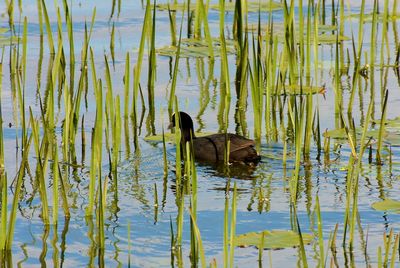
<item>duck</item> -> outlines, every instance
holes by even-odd
[[[220,133],[208,135],[206,136],[196,137],[194,131],[193,119],[186,113],[182,111],[179,111],[179,127],[181,131],[181,145],[184,145],[188,142],[192,143],[192,150],[196,161],[211,163],[219,163],[224,161],[224,156],[227,138],[230,142],[229,163],[240,163],[250,165],[255,165],[259,162],[261,158],[255,147],[255,141],[236,134],[228,133]],[[173,128],[176,127],[176,116],[174,112],[171,118],[169,128]],[[180,148],[185,148],[184,146]]]

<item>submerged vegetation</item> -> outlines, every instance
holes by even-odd
[[[111,11],[103,6],[83,9],[85,16],[81,18],[75,4],[65,0],[51,4],[44,0],[37,0],[34,12],[25,10],[25,1],[4,1],[5,20],[0,31],[2,48],[0,78],[0,266],[9,267],[26,264],[112,266],[233,266],[277,264],[326,267],[357,266],[397,267],[400,262],[399,212],[400,144],[399,94],[400,82],[400,44],[398,38],[398,0],[327,1],[323,0],[235,1],[166,1],[146,0],[132,4],[121,1],[110,1]],[[256,167],[229,163],[229,139],[223,162],[208,166],[195,163],[190,144],[182,145],[180,129],[167,133],[166,126],[174,112],[188,109],[197,116],[197,137],[215,131],[226,134],[233,131],[241,135],[254,138],[263,160]],[[132,7],[140,22],[131,22]]]

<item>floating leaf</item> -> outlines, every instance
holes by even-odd
[[[400,146],[400,133],[389,133],[385,136],[384,140],[392,146]]]
[[[162,11],[168,11],[169,8],[172,11],[187,11],[188,6],[187,4],[179,3],[173,3],[167,4],[163,3],[165,4],[156,4],[155,6],[157,10]],[[191,4],[190,6],[190,10],[193,11],[195,10],[196,6],[195,4]],[[154,5],[151,5],[153,10],[154,6]]]
[[[255,12],[262,11],[266,12],[283,9],[283,4],[273,1],[264,2],[260,3],[259,1],[247,1],[247,11],[250,12]],[[235,2],[226,2],[225,5],[225,11],[232,12],[235,10]],[[219,10],[219,4],[212,4],[214,5],[210,5],[210,8],[214,10]]]
[[[397,117],[393,119],[389,119],[385,120],[385,126],[388,128],[393,128],[393,131],[399,131],[400,133],[400,117]],[[372,122],[378,125],[379,125],[381,120],[375,120]]]
[[[10,36],[5,36],[4,34],[8,32],[9,30],[8,28],[4,28],[0,27],[0,34],[3,34],[0,37],[0,46],[7,46],[16,43],[19,39],[18,37]]]
[[[319,94],[324,94],[326,91],[325,87],[308,86],[304,86],[300,87],[299,85],[285,85],[285,86],[281,88],[281,89],[274,93],[274,95],[300,95]]]
[[[261,238],[264,233],[264,242],[263,249],[281,249],[286,248],[295,247],[300,245],[299,234],[293,231],[289,230],[274,230],[270,231],[266,230],[260,233],[252,232],[236,236],[235,239],[235,246],[243,247],[252,246],[259,247],[261,242]],[[309,234],[302,233],[302,236],[304,244],[308,244],[312,242],[313,236]]]
[[[395,213],[400,213],[400,201],[398,201],[390,199],[386,199],[383,201],[376,202],[372,204],[372,208],[379,211],[387,211]]]
[[[276,22],[272,23],[274,35],[275,33],[279,33],[283,35],[285,31],[285,27],[284,23],[274,23]],[[334,25],[324,25],[320,24],[319,26],[318,24],[318,31],[321,32],[336,31],[338,26]],[[258,23],[252,23],[254,24],[249,24],[246,29],[246,31],[251,32],[257,32],[258,30]],[[265,32],[269,30],[269,25],[267,24],[261,24],[260,27],[261,32]],[[312,34],[313,32],[313,27],[311,30]],[[306,29],[304,32],[305,36],[306,34]],[[303,23],[306,25],[307,22]]]
[[[144,138],[145,141],[154,142],[162,142],[162,135],[154,135],[152,136],[148,136]],[[175,143],[175,133],[164,133],[166,143],[167,142]],[[200,137],[210,135],[214,133],[204,132],[196,132],[195,135],[196,137]]]
[[[345,129],[343,128],[338,129],[330,130],[324,133],[323,134],[324,137],[338,139],[347,139],[347,135]],[[379,130],[369,130],[368,132],[367,130],[366,137],[368,138],[372,138],[377,139],[379,135]],[[363,128],[357,126],[356,131],[357,138],[360,138],[362,134]]]
[[[209,57],[210,55],[208,44],[205,40],[201,39],[182,39],[181,44],[180,57],[186,57],[184,58],[193,57]],[[168,56],[172,57],[176,55],[177,47],[175,46],[165,46],[155,50],[159,55]],[[221,50],[220,42],[219,38],[213,38],[213,48],[214,56],[220,56]],[[226,43],[226,50],[228,54],[233,54],[236,52],[235,45],[235,41],[229,39]]]
[[[334,34],[322,33],[324,34],[318,34],[318,44],[335,44],[337,40],[340,42],[350,40],[350,38],[346,36],[338,36]],[[277,37],[277,38],[280,43],[284,43],[285,41],[285,33],[283,32],[273,32],[273,34],[270,33],[266,35],[265,39],[268,41],[271,37],[273,38]],[[299,33],[296,33],[296,40],[299,40],[300,36]],[[310,42],[313,42],[313,35],[311,35],[310,40]]]
[[[371,23],[373,19],[373,13],[368,13],[363,15],[363,19],[364,23]],[[392,14],[388,14],[387,20],[389,21],[393,21],[397,20],[400,16],[400,13],[390,13]],[[355,19],[359,20],[360,15],[359,13],[356,13],[352,14],[345,16],[345,19]],[[380,21],[384,20],[383,19],[383,13],[378,13],[377,15],[377,19]]]

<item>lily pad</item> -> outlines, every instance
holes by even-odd
[[[322,45],[323,44],[335,44],[337,40],[338,41],[340,42],[349,40],[351,39],[347,36],[337,36],[334,34],[322,33],[324,34],[318,34],[318,44]],[[272,36],[272,39],[276,37],[280,43],[284,43],[285,41],[285,33],[283,32],[274,32],[273,35],[269,34],[267,34],[265,38],[268,42]],[[298,41],[300,37],[300,33],[296,33],[296,40]],[[310,36],[310,41],[313,42],[313,35]],[[305,38],[305,34],[303,38],[304,40]]]
[[[274,230],[270,231],[266,230],[259,233],[253,232],[242,234],[235,237],[235,246],[243,247],[252,246],[259,247],[261,242],[262,235],[264,234],[264,240],[263,249],[279,249],[295,247],[300,245],[299,234],[293,231],[289,230]],[[302,233],[302,236],[304,244],[308,244],[312,242],[313,236],[309,234]]]
[[[161,135],[154,135],[152,136],[148,136],[144,138],[145,141],[154,142],[162,142],[163,138],[163,136]],[[167,142],[174,143],[175,141],[175,135],[174,133],[166,132],[165,134],[164,132],[165,141]],[[206,132],[196,132],[195,135],[196,137],[200,137],[210,135],[214,133]]]
[[[398,201],[390,199],[386,199],[383,201],[376,202],[372,204],[372,208],[379,211],[387,211],[395,213],[400,213],[400,201]]]
[[[396,130],[400,132],[400,117],[397,117],[393,119],[389,119],[385,120],[385,126],[388,128],[393,128],[394,131],[396,131]],[[374,120],[375,125],[376,124],[380,124],[381,120]]]
[[[320,24],[322,25],[318,25],[318,31],[321,32],[336,31],[338,26],[334,25],[324,25]],[[273,29],[274,33],[279,33],[283,34],[285,30],[285,26],[284,23],[275,23],[274,21],[273,25]],[[249,24],[247,28],[245,29],[249,32],[257,32],[258,30],[258,23],[252,23],[254,24]],[[269,25],[267,24],[261,24],[260,27],[261,31],[264,32],[269,30]],[[307,22],[304,22],[304,34],[306,34],[306,28]],[[313,24],[312,27],[311,31],[313,32],[313,26],[314,28]]]
[[[330,130],[324,133],[323,134],[324,137],[338,139],[347,139],[347,135],[345,129],[343,128],[338,129]],[[377,139],[379,135],[379,130],[368,130],[366,136],[367,134],[367,138],[372,138]],[[357,138],[360,138],[362,134],[363,128],[359,127],[360,128],[356,128],[356,132]],[[386,136],[386,134],[384,131],[384,136]]]
[[[255,12],[262,11],[266,12],[271,11],[283,9],[283,4],[274,1],[262,2],[262,3],[258,1],[247,1],[247,11],[250,12]],[[228,11],[233,12],[235,9],[235,2],[225,2],[225,11]],[[210,8],[215,10],[219,10],[219,4],[214,4],[210,5]]]
[[[164,4],[156,4],[155,6],[157,10],[162,11],[168,11],[169,8],[172,11],[187,11],[188,6],[186,5],[188,4],[180,3],[172,3],[168,4],[162,3]],[[190,10],[195,10],[196,6],[195,4],[191,4],[190,6]],[[152,8],[154,8],[154,5],[152,5]]]
[[[203,39],[197,40],[199,39],[182,39],[181,44],[180,57],[188,58],[191,57],[210,57],[210,52],[207,41]],[[159,55],[173,57],[176,55],[177,50],[177,46],[165,46],[155,50]],[[214,56],[220,56],[221,52],[221,44],[219,38],[213,38],[212,40],[213,46],[213,50]],[[226,40],[226,48],[227,54],[233,54],[236,52],[235,45],[235,41],[231,40]]]
[[[373,14],[372,12],[370,13],[364,14],[364,23],[371,23],[373,19]],[[392,13],[387,15],[389,16],[387,17],[388,21],[391,21],[396,20],[400,17],[400,13]],[[360,14],[358,13],[355,13],[345,16],[345,19],[355,19],[359,20]],[[378,13],[377,15],[377,19],[382,22],[384,14],[382,13]]]
[[[299,85],[285,85],[285,86],[281,88],[281,89],[274,93],[274,95],[300,95],[319,94],[324,94],[326,91],[327,90],[323,87],[309,86],[304,86],[300,87]]]
[[[400,146],[400,133],[395,133],[389,132],[385,137],[385,141],[388,143],[392,146]]]
[[[0,26],[0,46],[7,46],[16,43],[19,39],[18,37],[10,36],[9,36],[3,35],[9,31],[9,29],[7,28],[1,28]]]

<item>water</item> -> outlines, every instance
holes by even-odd
[[[104,260],[106,267],[127,266],[129,260],[134,267],[171,266],[171,221],[175,234],[177,211],[175,185],[175,145],[167,144],[167,152],[169,169],[167,180],[163,179],[162,144],[145,142],[144,138],[148,132],[144,122],[140,137],[141,156],[129,154],[122,137],[121,161],[118,170],[118,199],[114,199],[115,192],[111,187],[108,192],[106,215],[106,245]],[[58,226],[44,226],[41,217],[41,201],[38,194],[33,192],[34,174],[37,160],[31,147],[30,166],[33,176],[25,178],[22,197],[18,211],[12,253],[12,266],[37,267],[46,264],[50,266],[62,265],[66,267],[99,265],[94,243],[96,221],[85,218],[89,181],[90,143],[84,157],[78,152],[77,160],[83,167],[77,168],[68,179],[71,186],[68,197],[72,219],[65,221],[61,208]],[[236,233],[257,232],[264,230],[291,230],[289,181],[294,162],[294,149],[289,147],[291,154],[286,172],[282,166],[283,145],[281,141],[268,143],[264,138],[261,145],[262,162],[253,170],[241,170],[233,174],[232,181],[237,183],[238,193]],[[316,194],[320,200],[325,250],[330,236],[338,222],[337,254],[340,267],[347,264],[341,244],[346,203],[346,169],[350,152],[348,145],[344,144],[336,161],[327,166],[316,160],[317,152],[314,144],[311,154],[312,166],[302,167],[297,211],[302,232],[318,234],[314,212]],[[376,211],[370,205],[384,198],[396,199],[400,194],[399,148],[393,147],[393,167],[364,163],[359,182],[359,212],[361,227],[355,234],[354,260],[356,266],[365,265],[364,247],[367,242],[368,262],[375,267],[377,262],[377,248],[383,245],[383,235],[391,229],[398,234],[400,227],[400,215]],[[216,133],[220,127],[216,118],[219,102],[219,85],[212,82],[220,78],[220,63],[218,57],[210,76],[208,59],[181,59],[176,93],[181,108],[193,116],[200,114],[195,120],[195,129]],[[227,176],[210,166],[198,165],[198,197],[197,220],[208,264],[215,258],[219,267],[223,262],[223,229]],[[71,8],[73,16],[75,55],[77,61],[75,78],[79,79],[80,53],[83,43],[85,20],[89,25],[95,5],[97,11],[96,20],[90,45],[94,50],[97,75],[105,81],[104,53],[110,61],[109,43],[112,24],[109,20],[111,3],[95,1],[73,2]],[[115,66],[111,71],[114,94],[123,96],[123,79],[126,52],[130,52],[133,65],[136,61],[144,13],[140,1],[122,2],[122,11],[119,18],[111,20],[116,26],[115,47]],[[39,66],[39,28],[35,1],[25,1],[22,15],[28,18],[28,66],[25,95],[26,105],[31,107],[35,115],[41,115],[37,92],[37,72],[41,67],[41,93],[46,85],[49,54],[45,38],[43,64]],[[10,48],[6,47],[4,56],[2,104],[5,151],[5,165],[8,177],[8,185],[12,184],[21,160],[20,151],[16,149],[16,136],[21,137],[20,131],[16,128],[8,65]],[[323,65],[320,71],[320,85],[325,84],[327,89],[325,98],[319,97],[321,130],[335,128],[333,79],[335,46],[326,45],[318,47]],[[157,57],[157,80],[155,86],[156,132],[161,133],[162,126],[166,127],[171,61],[166,57]],[[298,248],[288,248],[264,253],[263,265],[294,267],[300,263]],[[389,98],[387,118],[399,116],[399,85],[393,69],[389,69],[388,80]],[[85,115],[84,129],[89,143],[95,116],[95,104],[91,82],[89,77],[88,108],[82,102],[81,115]],[[258,265],[258,250],[252,247],[235,249],[235,267],[253,267]],[[188,212],[190,195],[185,200],[182,253],[184,266],[190,266],[190,216]],[[168,12],[157,12],[156,47],[170,44]],[[356,97],[354,108],[354,119],[357,127],[367,111],[369,95],[365,93],[363,103]],[[312,266],[317,265],[318,243],[306,245],[307,261]],[[218,36],[218,12],[210,11],[209,22],[213,36]],[[234,133],[238,126],[234,119],[235,99],[233,94],[230,111],[229,131]],[[56,32],[57,19],[53,3],[47,3],[52,27]],[[253,113],[251,105],[246,114],[247,129],[253,137]],[[147,54],[142,69],[142,87],[146,92],[147,74]],[[231,79],[233,83],[235,72],[235,56],[229,56]],[[345,35],[351,36],[350,26],[358,31],[358,21],[351,21],[346,26]],[[392,26],[388,26],[392,58],[395,44]],[[365,26],[364,46],[370,46],[370,26]],[[104,145],[103,160],[103,174],[110,169]],[[61,105],[56,126],[60,128],[64,113]],[[47,181],[49,205],[52,199],[51,180]],[[380,69],[376,68],[376,88],[380,89]],[[69,56],[66,28],[64,28],[65,54]],[[158,211],[154,205],[156,184],[158,195]],[[276,12],[273,18],[282,22],[282,12]],[[358,1],[350,1],[355,13],[358,9]],[[12,203],[13,190],[9,189],[9,211]],[[342,83],[351,83],[351,77],[342,76]],[[76,150],[80,152],[80,134],[77,135]],[[1,19],[2,27],[7,27],[7,15]],[[266,198],[261,204],[258,197],[261,190]],[[344,90],[345,105],[351,92]],[[380,107],[380,97],[377,89],[376,106]],[[209,88],[201,88],[207,80],[211,81]],[[351,50],[351,41],[346,41],[345,48]],[[369,1],[365,9],[370,11],[373,1]],[[132,134],[130,134],[130,148],[133,149]],[[128,251],[128,235],[131,239],[131,247]],[[249,20],[258,21],[252,13]],[[227,21],[232,20],[232,14],[227,14]],[[7,10],[2,2],[0,10]],[[378,45],[377,60],[379,56],[380,45]],[[377,107],[376,118],[380,117]],[[336,158],[332,152],[331,160]]]

